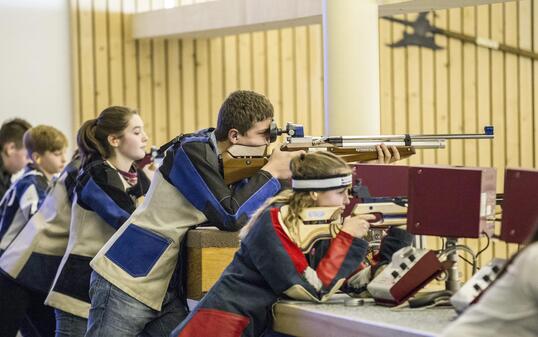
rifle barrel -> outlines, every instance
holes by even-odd
[[[484,129],[484,133],[478,134],[437,134],[415,135],[408,134],[398,135],[386,135],[364,136],[340,136],[318,137],[313,137],[312,141],[317,144],[328,143],[338,146],[344,146],[348,147],[355,143],[363,143],[368,142],[377,145],[381,143],[390,143],[390,145],[394,145],[394,143],[403,143],[403,145],[395,145],[398,146],[413,146],[417,148],[444,148],[444,143],[446,140],[457,139],[494,139],[494,131],[492,126],[486,126]]]
[[[443,134],[439,135],[409,135],[409,136],[412,140],[417,139],[493,139],[495,135],[483,134]]]
[[[346,140],[337,146],[344,148],[356,148],[359,150],[375,150],[375,147],[382,144],[385,144],[389,146],[402,147],[409,146],[403,141],[393,141],[395,140],[387,141],[352,141]],[[438,140],[422,140],[416,141],[411,144],[414,148],[419,149],[442,149],[446,147],[446,143],[444,139]]]

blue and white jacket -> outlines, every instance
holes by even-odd
[[[0,258],[0,272],[8,276],[20,285],[29,289],[40,292],[46,295],[49,290],[68,243],[70,218],[71,218],[71,204],[80,162],[77,158],[68,164],[58,178],[54,180],[53,184],[42,205],[16,237]]]
[[[23,174],[8,190],[0,202],[0,255],[11,245],[13,241],[26,225],[29,220],[32,216],[38,210],[46,196],[49,186],[49,182],[43,173],[31,164],[27,164]]]
[[[83,166],[79,173],[72,206],[69,238],[68,245],[57,272],[51,289],[45,303],[55,308],[86,319],[89,314],[90,303],[89,294],[90,276],[92,271],[89,265],[90,261],[112,235],[130,215],[135,209],[138,201],[142,199],[149,186],[149,181],[142,171],[138,169],[138,181],[136,185],[130,186],[110,163],[100,158],[96,158]]]
[[[220,158],[213,133],[213,129],[205,129],[194,134],[186,135],[168,149],[162,165],[154,177],[144,202],[112,237],[91,262],[91,266],[100,275],[135,299],[156,310],[161,310],[164,297],[176,268],[181,269],[179,255],[184,236],[188,229],[207,222],[222,230],[235,231],[241,228],[255,211],[264,201],[278,192],[281,186],[278,180],[265,171],[259,171],[247,181],[229,186],[224,183]]]

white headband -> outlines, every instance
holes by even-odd
[[[331,178],[309,179],[292,179],[292,189],[298,191],[313,191],[330,190],[348,186],[348,185],[352,184],[352,174],[347,174],[349,175],[330,177]]]

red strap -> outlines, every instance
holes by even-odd
[[[326,288],[328,287],[337,274],[343,263],[353,241],[353,237],[348,233],[341,231],[331,242],[329,249],[318,265],[316,270],[318,277]]]
[[[214,309],[200,308],[194,315],[177,336],[178,337],[192,337],[209,336],[232,337],[240,337],[250,321],[248,317],[233,313]]]
[[[291,259],[298,273],[302,275],[308,266],[308,263],[303,253],[300,249],[288,236],[284,231],[281,226],[278,215],[280,210],[277,208],[272,208],[270,212],[271,212],[271,218],[275,231],[281,242],[284,248]]]

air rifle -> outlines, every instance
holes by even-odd
[[[282,151],[294,151],[298,150],[313,151],[326,150],[339,156],[347,162],[367,162],[378,158],[377,146],[383,144],[390,146],[395,146],[398,150],[402,159],[407,158],[414,154],[416,149],[438,149],[445,148],[447,139],[493,139],[494,135],[493,126],[486,126],[482,134],[464,134],[412,135],[408,134],[400,135],[352,136],[324,136],[316,137],[304,135],[304,127],[300,124],[287,123],[286,129],[279,129],[274,121],[269,130],[270,142],[274,142],[281,134],[287,134],[285,142],[280,147]],[[257,146],[233,145],[221,154],[225,183],[231,184],[254,175],[260,169],[269,161],[269,145]]]

